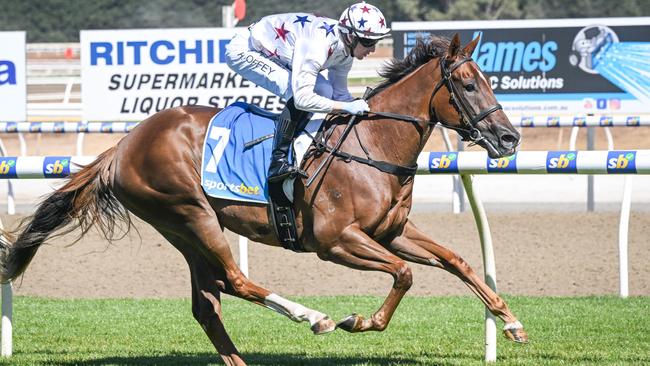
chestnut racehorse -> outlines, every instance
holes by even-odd
[[[220,296],[225,293],[268,307],[295,321],[308,321],[314,334],[322,334],[340,328],[350,332],[381,331],[387,327],[400,301],[412,284],[412,273],[407,261],[444,269],[458,277],[474,292],[493,314],[505,321],[504,334],[513,341],[526,343],[528,334],[507,305],[457,254],[432,240],[408,219],[412,203],[413,177],[416,161],[436,123],[455,130],[466,139],[479,144],[494,158],[513,154],[520,138],[497,102],[488,81],[470,57],[479,38],[462,48],[457,34],[452,41],[435,37],[426,42],[420,40],[404,60],[393,60],[381,73],[386,79],[368,98],[371,113],[357,117],[353,124],[355,135],[345,139],[337,156],[308,188],[300,178],[294,182],[294,200],[299,238],[306,251],[316,253],[319,258],[356,269],[386,272],[394,278],[390,292],[378,310],[368,318],[354,313],[337,324],[325,314],[288,300],[256,284],[244,276],[236,264],[223,232],[224,227],[257,242],[278,246],[279,242],[269,222],[267,205],[218,199],[207,196],[201,188],[202,145],[209,120],[220,110],[202,106],[186,106],[161,111],[141,123],[115,146],[104,152],[93,162],[71,177],[65,185],[44,199],[34,214],[8,235],[12,239],[0,242],[0,279],[4,282],[14,279],[24,271],[42,243],[48,238],[77,229],[84,235],[91,226],[97,225],[107,239],[112,238],[117,224],[124,223],[130,228],[130,212],[149,223],[183,254],[191,273],[193,314],[227,365],[246,365],[223,325]],[[317,144],[313,144],[301,166],[312,175],[346,128],[349,116],[328,115]]]

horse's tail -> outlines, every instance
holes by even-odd
[[[95,223],[103,235],[110,240],[112,240],[117,220],[126,224],[125,233],[131,228],[131,222],[129,214],[125,207],[118,201],[111,190],[111,176],[110,167],[115,155],[115,146],[103,153],[94,161],[72,176],[65,185],[48,196],[44,200],[38,207],[33,215],[23,219],[15,230],[8,232],[3,232],[0,238],[0,282],[6,282],[14,279],[23,273],[41,245],[55,231],[55,237],[80,229],[81,233],[74,242],[78,241]]]

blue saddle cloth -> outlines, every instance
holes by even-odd
[[[276,115],[242,102],[232,103],[213,117],[209,125],[204,142],[201,175],[201,186],[209,196],[239,201],[268,203],[267,172],[271,161],[272,139],[266,139],[246,149],[245,144],[261,137],[274,133],[275,125],[273,119]]]

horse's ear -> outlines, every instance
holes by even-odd
[[[450,58],[454,58],[457,56],[460,49],[460,38],[459,33],[456,33],[453,38],[450,44],[448,52],[448,57]]]
[[[463,52],[466,56],[471,57],[472,54],[480,39],[480,33],[478,36],[464,47]]]

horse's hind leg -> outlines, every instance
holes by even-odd
[[[228,294],[265,306],[297,322],[308,321],[314,334],[322,334],[335,330],[335,323],[327,315],[305,307],[301,305],[283,298],[257,285],[248,279],[241,271],[235,262],[225,236],[213,211],[207,212],[203,209],[196,209],[195,212],[189,212],[184,215],[183,220],[177,221],[186,223],[174,230],[176,236],[183,237],[183,241],[194,247],[203,254],[210,265],[223,272],[223,277],[216,282],[217,289]]]
[[[525,343],[528,337],[521,324],[510,310],[504,300],[493,291],[474,271],[461,257],[452,251],[436,243],[420,230],[409,220],[406,224],[401,235],[395,238],[388,246],[391,251],[403,259],[426,265],[434,266],[445,270],[457,276],[483,301],[491,313],[505,321],[504,333],[506,337],[516,342]]]
[[[189,266],[191,275],[192,295],[192,312],[194,317],[200,325],[224,361],[227,366],[246,366],[241,356],[225,329],[221,312],[221,292],[218,285],[225,277],[225,272],[208,264],[204,257],[187,246],[182,239],[166,233],[165,237],[181,251]]]
[[[116,167],[122,174],[115,178],[113,190],[116,196],[127,209],[155,227],[159,232],[167,234],[173,244],[183,253],[183,248],[190,248],[194,252],[203,256],[208,264],[215,270],[225,275],[215,285],[219,291],[268,307],[296,321],[309,321],[313,333],[320,334],[334,330],[336,324],[324,314],[287,300],[257,285],[244,276],[235,261],[216,214],[198,184],[199,180],[194,171],[180,170],[173,175],[139,177],[129,175],[144,170],[140,165],[130,166],[126,158],[123,166]],[[188,158],[189,163],[184,166],[192,166],[193,162]],[[247,206],[241,206],[239,210],[247,210]]]

